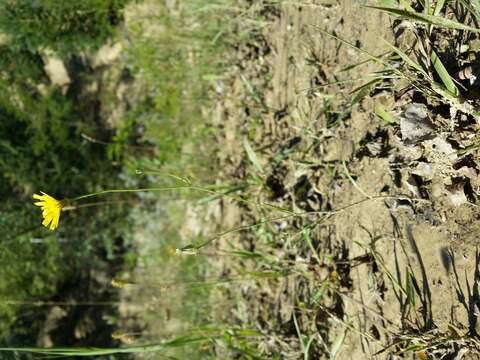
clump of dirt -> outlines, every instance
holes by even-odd
[[[477,337],[478,296],[477,205],[478,186],[476,98],[473,94],[475,60],[469,63],[467,54],[456,54],[450,42],[443,41],[442,31],[435,32],[432,41],[447,64],[459,55],[462,60],[456,77],[462,84],[463,101],[449,101],[423,95],[416,90],[387,80],[362,99],[355,90],[383,67],[364,54],[383,54],[391,50],[381,39],[394,43],[411,45],[412,38],[384,13],[362,6],[358,1],[338,0],[279,5],[268,12],[269,25],[257,33],[252,41],[238,47],[230,77],[222,83],[215,112],[219,149],[217,164],[222,180],[255,183],[240,195],[260,203],[266,203],[305,214],[279,220],[264,221],[278,217],[278,213],[260,206],[223,200],[215,218],[219,231],[226,222],[231,227],[257,225],[222,238],[215,243],[218,248],[244,250],[268,255],[288,275],[230,288],[228,293],[216,294],[237,299],[235,307],[222,318],[246,328],[256,328],[266,335],[259,345],[263,356],[279,355],[283,358],[299,358],[309,342],[308,352],[314,358],[334,356],[344,359],[401,357],[406,343],[427,347],[429,339],[441,339],[447,333],[452,341],[447,352],[441,343],[425,352],[431,356],[466,353],[465,337]],[[237,270],[254,271],[269,268],[266,262],[224,257],[211,263],[227,274]],[[374,111],[379,104],[395,114],[398,123],[386,124]],[[238,149],[245,149],[245,138],[250,143],[256,158]],[[458,39],[458,32],[446,31],[446,39]],[[447,16],[455,16],[455,9],[450,3],[446,8]],[[466,42],[473,47],[477,37],[472,35]]]

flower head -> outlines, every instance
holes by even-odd
[[[34,194],[33,198],[40,200],[34,203],[36,206],[40,206],[42,210],[42,214],[43,218],[42,225],[46,227],[50,227],[51,230],[55,230],[58,226],[61,211],[64,205],[62,201],[57,200],[54,198],[48,195],[43,192],[40,193],[43,195]]]

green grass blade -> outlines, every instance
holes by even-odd
[[[389,66],[388,62],[387,62],[378,56],[376,56],[365,50],[344,39],[333,34],[325,30],[318,26],[314,26],[317,30],[326,35],[348,46],[349,47],[354,49],[360,53],[364,54],[365,55],[372,60],[387,67]]]
[[[397,0],[379,0],[380,5],[384,7],[393,7],[399,4]]]
[[[460,94],[459,90],[451,77],[441,61],[438,57],[434,50],[432,50],[431,55],[431,60],[434,67],[437,73],[441,79],[446,88],[453,96],[458,97]]]
[[[232,251],[228,251],[228,254],[232,256],[237,256],[237,257],[254,259],[263,258],[265,257],[265,255],[255,252],[244,250],[236,250]]]
[[[399,0],[400,4],[408,11],[414,12],[415,11],[410,4],[409,0]]]
[[[264,172],[263,168],[260,163],[256,154],[250,144],[250,143],[246,137],[245,136],[243,143],[244,148],[246,152],[248,158],[257,170],[258,172],[262,173]]]
[[[407,301],[411,306],[415,306],[415,295],[413,282],[412,277],[413,276],[407,268],[406,277],[406,287],[407,297]]]
[[[428,79],[430,77],[429,76],[425,70],[418,64],[414,61],[406,54],[402,51],[393,45],[386,41],[385,42],[397,55],[401,57],[403,61],[416,70],[421,73],[424,77]]]
[[[310,358],[310,347],[315,339],[313,334],[309,339],[305,347],[304,352],[304,360],[309,360]]]
[[[330,359],[333,360],[337,359],[338,354],[339,355],[341,347],[342,347],[345,341],[347,333],[347,331],[345,328],[341,335],[337,336],[337,337],[330,351]]]
[[[304,338],[305,338],[300,329],[297,318],[296,319],[295,310],[292,314],[293,319],[295,328],[296,330],[300,345],[301,349],[301,350],[304,354],[304,358],[307,357],[308,359],[308,354],[305,353],[305,345]]]
[[[401,283],[401,279],[396,279],[395,277],[388,268],[380,254],[377,253],[370,248],[368,247],[364,244],[360,242],[355,241],[355,245],[356,244],[365,249],[367,249],[372,252],[371,253],[384,272],[385,274],[389,279],[394,287],[401,292],[404,296],[408,296],[407,292]]]
[[[411,78],[403,72],[399,70],[395,67],[388,61],[367,51],[342,38],[328,32],[319,27],[315,26],[316,29],[326,35],[342,43],[360,53],[365,55],[369,58],[375,62],[385,67],[384,71],[390,71],[394,74],[398,76],[398,78],[404,78],[412,82],[413,82]]]
[[[480,0],[470,0],[470,2],[472,6],[477,14],[480,12]]]
[[[480,0],[460,0],[460,3],[478,20],[476,21],[480,21]]]
[[[462,30],[474,32],[479,33],[480,29],[474,28],[470,26],[451,20],[438,16],[415,12],[403,10],[396,8],[384,7],[370,6],[366,6],[366,7],[386,12],[389,14],[399,16],[406,19],[416,23],[420,23],[432,25],[443,28]]]
[[[445,0],[437,0],[437,2],[434,11],[433,15],[437,17],[442,10],[444,6],[445,2]]]
[[[359,66],[363,65],[373,60],[371,59],[368,59],[364,60],[354,64],[351,64],[339,70],[339,72],[345,72],[353,69]]]
[[[240,74],[240,77],[251,97],[255,102],[265,110],[268,110],[259,95],[252,83],[244,76]]]
[[[388,125],[393,125],[398,123],[399,122],[397,118],[391,114],[380,104],[376,104],[375,109],[375,114],[379,117]]]
[[[376,83],[380,81],[382,79],[380,78],[374,78],[366,83],[354,89],[351,93],[355,94],[352,99],[351,104],[352,107],[361,101],[364,97],[368,95]]]
[[[141,346],[122,347],[114,348],[96,348],[92,347],[78,348],[67,348],[63,347],[51,348],[27,347],[22,347],[0,348],[0,352],[14,352],[31,353],[55,356],[63,356],[78,357],[95,356],[134,353],[139,353],[158,352],[167,348],[172,348],[185,346],[192,344],[210,340],[213,336],[182,336],[160,344],[156,344]]]
[[[318,264],[322,264],[322,262],[319,256],[317,251],[313,245],[312,238],[311,240],[310,234],[310,230],[308,229],[304,229],[302,232],[303,238],[307,243],[312,253],[313,258],[314,257]]]

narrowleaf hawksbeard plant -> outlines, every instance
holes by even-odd
[[[109,194],[118,193],[127,193],[150,192],[168,191],[186,189],[195,190],[210,193],[216,193],[211,190],[200,188],[202,187],[192,186],[189,182],[185,185],[159,187],[131,189],[108,189],[86,194],[73,198],[58,200],[47,194],[41,191],[41,195],[37,194],[33,194],[33,198],[39,200],[33,204],[40,207],[41,207],[43,220],[42,225],[54,231],[58,226],[60,217],[61,210],[67,210],[75,209],[79,207],[105,204],[105,202],[85,204],[83,204],[76,206],[72,206],[72,203],[88,198]]]
[[[154,191],[163,191],[183,189],[200,189],[192,186],[181,185],[183,186],[177,186],[153,188],[129,189],[109,189],[83,195],[70,199],[58,200],[47,194],[41,191],[41,195],[37,194],[33,194],[33,198],[39,200],[33,204],[40,207],[41,207],[43,220],[42,225],[53,230],[54,230],[58,227],[60,216],[62,209],[72,209],[71,203],[84,199],[107,194],[118,193],[132,193]],[[100,205],[100,203],[96,203],[94,204],[84,204],[82,206]],[[81,207],[82,205],[73,207],[74,208]]]

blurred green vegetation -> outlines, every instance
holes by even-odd
[[[35,344],[50,308],[35,306],[36,301],[92,300],[116,297],[113,293],[99,278],[112,276],[121,268],[134,267],[136,259],[129,251],[132,246],[129,215],[131,204],[119,203],[113,206],[91,207],[63,213],[59,230],[53,233],[41,226],[41,214],[31,201],[33,192],[44,191],[58,198],[75,196],[105,188],[123,187],[122,163],[110,161],[104,145],[90,142],[80,136],[86,131],[108,142],[116,131],[101,118],[98,111],[84,111],[98,107],[95,98],[85,96],[80,90],[82,85],[76,79],[88,77],[95,81],[94,72],[87,66],[67,67],[74,76],[70,88],[66,92],[52,84],[44,69],[46,52],[52,53],[68,65],[79,61],[81,51],[94,51],[115,34],[123,18],[122,9],[126,1],[91,0],[79,2],[9,0],[0,3],[0,85],[2,89],[0,96],[0,195],[2,199],[0,210],[0,230],[3,235],[0,246],[0,342],[10,344]],[[94,309],[68,309],[62,326],[53,335],[53,340],[66,345],[73,344],[77,341],[73,335],[75,322],[84,317],[99,317],[99,331],[93,330],[85,334],[85,342],[94,345],[110,340],[110,336],[104,329],[110,326]],[[102,309],[104,315],[116,313],[114,308]]]
[[[171,175],[188,178],[196,185],[214,184],[218,177],[214,162],[216,128],[211,118],[214,111],[212,105],[229,66],[225,54],[241,32],[233,34],[234,19],[240,9],[233,8],[230,0],[224,1],[184,0],[169,8],[162,0],[143,1],[144,7],[125,25],[130,39],[126,59],[133,76],[143,85],[145,97],[130,113],[136,124],[146,127],[142,139],[155,148],[155,156],[134,157],[126,156],[126,162],[131,170],[142,169],[151,182],[165,186],[179,184]],[[189,206],[195,207],[196,211],[202,212],[202,205],[209,196],[198,192],[185,191],[161,195],[162,210],[145,214],[145,224],[139,225],[146,233],[145,238],[156,240],[143,243],[138,255],[138,271],[133,278],[127,272],[124,276],[139,284],[131,297],[143,300],[147,304],[138,315],[138,320],[145,328],[145,332],[136,340],[142,343],[154,343],[210,326],[213,318],[211,294],[216,285],[186,285],[191,283],[214,279],[219,275],[209,269],[207,256],[175,256],[175,249],[192,242],[202,242],[204,233],[188,235],[196,238],[185,239],[185,234],[180,234],[178,230],[189,226]],[[171,349],[165,353],[178,358],[210,358],[205,344],[192,344],[176,349]],[[164,291],[154,286],[142,286],[142,284],[159,284],[173,281],[178,285]],[[149,303],[152,299],[159,299],[158,302]],[[155,170],[152,175],[148,170]]]
[[[0,31],[8,36],[10,47],[15,50],[28,50],[33,53],[42,48],[47,48],[61,54],[77,53],[82,50],[98,48],[110,37],[115,34],[116,28],[123,20],[123,14],[122,9],[129,0],[83,0],[78,2],[49,0],[5,0],[0,3]]]
[[[200,281],[207,276],[205,258],[173,256],[170,250],[182,242],[177,230],[185,221],[186,203],[177,199],[198,199],[198,195],[180,193],[162,196],[161,222],[150,210],[158,198],[153,194],[114,196],[100,200],[120,200],[114,204],[83,208],[62,213],[59,230],[52,232],[43,228],[39,209],[33,205],[32,193],[43,191],[59,199],[111,188],[130,188],[173,183],[171,178],[146,175],[150,170],[187,177],[197,184],[215,181],[211,158],[214,147],[207,144],[213,137],[210,103],[226,69],[224,54],[230,45],[249,30],[237,31],[241,9],[231,6],[231,0],[186,0],[169,7],[165,1],[89,0],[78,2],[63,2],[51,0],[6,0],[0,4],[0,85],[4,90],[0,95],[0,194],[3,200],[0,209],[0,230],[5,235],[0,245],[0,342],[9,346],[35,344],[46,325],[53,327],[49,333],[54,344],[64,346],[108,346],[115,343],[110,336],[118,324],[117,307],[65,307],[66,315],[54,321],[49,318],[52,307],[41,307],[36,302],[87,301],[119,301],[119,292],[110,286],[109,280],[142,267],[153,273],[167,269],[165,280]],[[122,73],[135,91],[140,93],[139,100],[114,122],[107,121],[102,110],[115,107],[119,100],[108,84],[101,84],[97,92],[86,91],[102,81],[102,73],[94,69],[88,58],[104,45],[120,42],[124,45]],[[180,330],[209,324],[209,287],[192,287],[171,292],[171,309]],[[72,81],[66,88],[53,85],[45,69],[46,61],[52,56],[61,59]],[[150,234],[156,244],[141,251],[135,247],[133,225],[139,226],[139,218],[159,224]],[[149,330],[169,323],[158,312],[146,310],[137,316]],[[74,336],[84,319],[90,319],[94,324],[82,337]],[[178,352],[186,356],[195,355],[199,348],[195,346]],[[134,3],[140,5],[127,17],[123,8]],[[139,293],[139,302],[159,294]],[[131,214],[136,204],[141,204],[146,210]],[[154,276],[147,274],[143,280],[148,284]]]
[[[178,3],[170,9],[163,0],[144,1],[148,10],[128,23],[128,31],[131,41],[128,50],[128,63],[133,74],[141,79],[145,88],[145,97],[135,110],[140,115],[136,120],[146,126],[145,140],[155,144],[158,156],[140,164],[144,167],[166,168],[205,179],[210,171],[208,167],[211,157],[212,147],[205,146],[205,140],[213,134],[209,113],[213,89],[225,70],[226,64],[222,54],[226,51],[229,41],[229,36],[223,32],[230,9],[218,9],[214,7],[226,1],[186,0]]]

